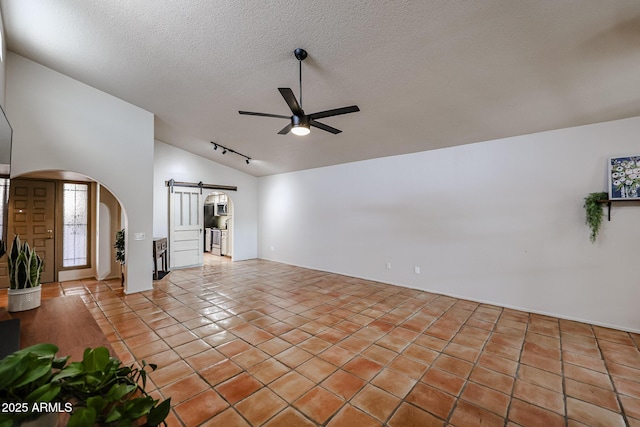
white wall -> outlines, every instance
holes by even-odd
[[[598,241],[591,245],[584,217],[583,199],[588,193],[606,190],[607,161],[610,156],[639,154],[640,117],[624,120],[523,136],[403,156],[391,157],[267,177],[259,179],[259,257],[329,271],[485,302],[640,332],[638,262],[640,235],[640,203],[613,206],[612,222],[605,222]],[[414,274],[414,266],[421,267],[420,275]]]
[[[4,109],[5,105],[6,83],[6,60],[7,56],[6,41],[6,34],[4,28],[3,19],[0,14],[0,30],[2,37],[2,42],[0,45],[2,56],[2,60],[0,63],[0,104]]]
[[[233,248],[232,259],[236,261],[257,258],[257,178],[156,140],[154,155],[155,159],[154,180],[154,219],[153,228],[155,237],[168,237],[168,189],[164,183],[171,179],[182,182],[201,182],[208,184],[231,186],[237,186],[238,190],[226,192],[233,204]]]
[[[119,202],[105,187],[98,185],[99,198],[97,208],[99,213],[98,218],[97,243],[97,256],[98,262],[96,268],[96,277],[99,281],[121,277],[121,269],[120,265],[115,259],[115,249],[116,233],[121,229],[120,224],[121,210]]]
[[[16,54],[10,53],[7,58],[7,116],[13,128],[12,177],[38,170],[66,170],[83,174],[106,186],[121,204],[126,217],[127,241],[126,245],[127,263],[126,293],[131,293],[152,288],[153,158],[154,119],[153,114],[40,65]],[[134,233],[145,233],[145,240],[133,240]]]

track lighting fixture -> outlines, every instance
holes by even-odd
[[[211,145],[212,143],[214,147],[214,151],[218,149],[218,147],[222,148],[222,153],[223,155],[227,153],[228,152],[235,154],[241,157],[245,158],[245,160],[246,164],[250,164],[250,160],[252,160],[250,157],[240,153],[230,148],[224,146],[218,143],[211,141]]]

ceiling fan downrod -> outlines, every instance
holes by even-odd
[[[301,110],[303,105],[302,100],[302,61],[307,58],[308,54],[304,49],[300,48],[296,48],[294,51],[294,54],[296,58],[299,62],[299,89],[300,87],[299,96],[299,103]]]

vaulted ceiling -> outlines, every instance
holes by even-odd
[[[197,0],[181,1],[113,0],[0,0],[9,50],[154,113],[156,139],[253,175],[260,176],[386,156],[410,153],[640,115],[640,1],[628,0],[448,0],[382,0],[272,1],[266,2]],[[303,107],[307,113],[356,104],[362,111],[322,120],[344,132],[336,136],[314,128],[309,136],[277,135],[287,120],[238,115],[238,109],[291,115],[277,88],[290,86],[298,96],[298,63],[292,51],[299,46],[310,52],[303,64]],[[241,157],[212,150],[212,140],[253,158],[248,166]]]

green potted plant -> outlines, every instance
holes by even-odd
[[[606,201],[608,198],[608,193],[604,192],[595,192],[589,194],[585,199],[584,205],[586,216],[586,223],[589,227],[591,231],[590,236],[590,241],[594,243],[599,233],[603,218],[602,201]]]
[[[56,425],[58,417],[33,411],[33,404],[52,402],[59,394],[62,387],[50,381],[55,372],[62,368],[66,362],[66,358],[59,359],[54,356],[58,348],[50,344],[40,344],[15,352],[0,361],[0,402],[4,405],[0,414],[0,427],[9,427],[17,425],[34,425],[38,422],[45,426],[48,418],[52,418],[49,425]]]
[[[8,272],[9,278],[8,301],[8,311],[11,312],[29,310],[40,306],[41,300],[41,286],[40,279],[44,264],[43,259],[37,255],[35,249],[31,249],[26,242],[21,242],[17,234],[14,238],[11,250],[8,254]]]
[[[0,427],[10,427],[40,419],[44,415],[54,413],[56,422],[58,412],[70,412],[67,427],[88,427],[96,425],[119,426],[144,425],[153,426],[162,425],[170,410],[170,398],[160,402],[152,398],[145,390],[147,373],[146,369],[156,370],[156,366],[142,362],[142,367],[124,366],[120,360],[109,355],[109,351],[103,347],[85,350],[82,361],[67,364],[68,358],[56,358],[57,346],[50,344],[39,344],[11,354],[0,362],[0,401],[7,402],[7,411],[0,412]]]
[[[121,269],[121,282],[124,286],[124,275],[125,253],[125,230],[121,228],[116,234],[116,240],[114,246],[116,250],[115,258],[118,263],[120,263]]]

